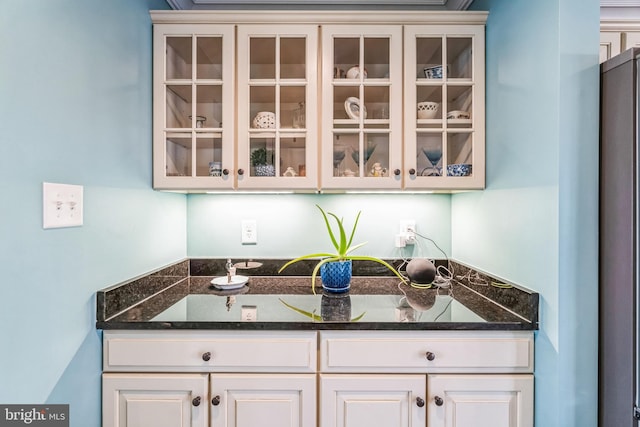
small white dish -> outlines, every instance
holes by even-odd
[[[345,100],[345,110],[347,114],[351,119],[358,120],[360,116],[360,111],[363,111],[363,116],[366,120],[367,115],[367,111],[365,106],[360,106],[360,100],[356,97],[350,97]]]
[[[214,278],[211,282],[216,288],[224,290],[238,289],[245,285],[248,281],[249,277],[241,275],[232,275],[229,283],[227,276],[223,276]]]

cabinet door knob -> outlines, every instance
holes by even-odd
[[[426,359],[429,361],[433,361],[435,358],[435,354],[431,352],[427,351],[426,354]]]
[[[416,400],[416,405],[421,408],[424,407],[425,403],[424,399],[420,397],[417,397]]]
[[[229,170],[225,168],[225,170],[224,168],[222,172],[225,176],[229,175]]]
[[[397,176],[399,176],[401,174],[401,170],[399,169],[395,169],[394,171],[394,175]]]
[[[242,175],[244,174],[244,170],[242,169],[238,169],[238,175]]]
[[[193,406],[199,406],[201,402],[201,398],[202,397],[199,396],[195,397],[192,401]]]
[[[211,358],[211,352],[206,352],[202,354],[202,359],[205,361],[209,361]]]
[[[217,395],[213,397],[211,403],[213,404],[211,405],[217,406],[221,403],[220,402],[221,399],[219,395]]]
[[[413,168],[412,167],[409,171],[410,176],[411,175],[415,175],[416,174],[416,170]]]
[[[438,396],[435,396],[434,399],[435,405],[438,406],[442,406],[444,402],[442,398]]]

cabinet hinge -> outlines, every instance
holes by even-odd
[[[633,413],[633,415],[636,420],[640,420],[640,408],[639,408],[636,406],[634,406]]]

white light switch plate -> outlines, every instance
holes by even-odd
[[[43,182],[43,229],[82,226],[83,224],[83,186],[79,185],[60,184]]]

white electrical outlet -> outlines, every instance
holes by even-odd
[[[241,244],[257,244],[257,227],[256,220],[242,220],[241,229]]]
[[[256,321],[257,319],[257,306],[251,305],[243,305],[241,308],[241,317],[242,321]]]
[[[400,234],[405,237],[405,244],[411,245],[415,244],[416,240],[416,220],[402,220],[400,224]]]
[[[79,185],[58,184],[43,182],[43,229],[82,226],[83,224],[83,186]]]

